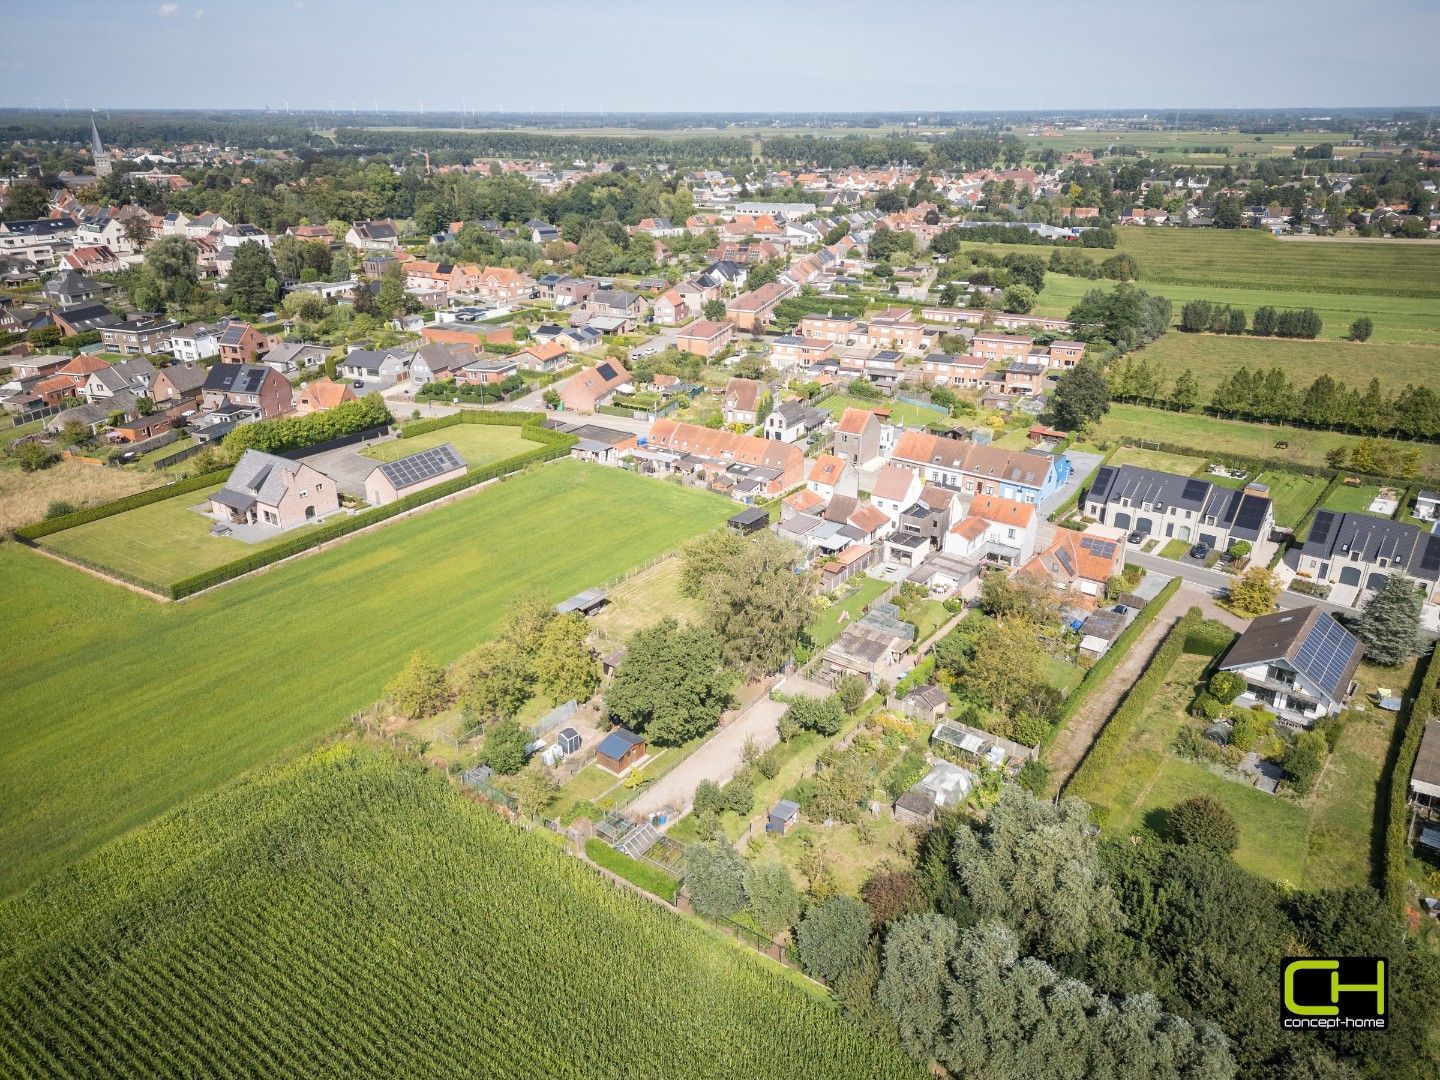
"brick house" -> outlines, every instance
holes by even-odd
[[[709,359],[717,355],[733,342],[735,330],[734,325],[728,322],[699,319],[687,326],[677,335],[676,346],[679,350],[691,353]]]
[[[1032,339],[1022,335],[1014,335],[989,332],[977,332],[974,336],[971,347],[973,353],[989,361],[1004,361],[1025,360],[1029,355],[1033,345]]]
[[[286,378],[272,368],[261,364],[230,364],[221,362],[210,368],[202,388],[203,405],[206,410],[216,410],[231,404],[257,407],[263,420],[290,412],[292,401],[291,386]]]
[[[632,377],[617,361],[605,360],[593,367],[584,369],[560,385],[557,391],[564,409],[584,414],[593,413],[598,407],[609,403],[617,393],[633,385]]]
[[[742,294],[727,304],[727,315],[739,329],[757,332],[767,326],[774,319],[774,309],[792,292],[792,286],[777,281],[765,284],[754,290]]]
[[[833,453],[851,463],[863,463],[872,460],[882,453],[882,424],[877,415],[867,410],[847,408],[841,417],[834,434]]]
[[[749,427],[755,425],[759,419],[759,414],[767,389],[764,384],[756,380],[737,377],[731,377],[723,389],[721,397],[722,410],[725,424],[739,424]]]
[[[530,298],[536,290],[536,282],[529,275],[502,267],[486,267],[479,274],[473,285],[473,292],[486,302],[499,303]]]
[[[340,383],[321,377],[304,384],[296,390],[294,410],[299,416],[330,409],[347,401],[358,400],[354,390],[347,384]]]
[[[262,333],[247,323],[233,321],[224,328],[217,341],[219,359],[221,364],[249,364],[276,344],[276,339]]]
[[[838,344],[846,344],[855,333],[857,322],[856,318],[846,315],[834,315],[810,314],[802,317],[797,328],[800,335],[806,338],[822,340]]]
[[[287,529],[321,518],[339,509],[338,490],[333,481],[309,465],[248,448],[240,457],[224,487],[210,496],[211,514],[219,521],[229,524],[260,524]]]

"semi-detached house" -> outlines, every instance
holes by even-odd
[[[1032,451],[1015,451],[917,432],[911,432],[900,436],[891,460],[914,469],[928,481],[963,493],[990,495],[1030,503],[1039,503],[1064,485],[1071,473],[1071,463],[1064,456]]]

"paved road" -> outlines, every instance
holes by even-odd
[[[779,742],[778,721],[788,707],[768,694],[759,699],[697,749],[684,761],[639,795],[626,809],[626,815],[637,819],[669,806],[683,814],[691,809],[695,790],[702,781],[709,780],[723,785],[742,768],[745,744],[752,738],[762,751]],[[792,676],[774,688],[776,692],[822,696],[830,693],[829,689]]]
[[[1039,508],[1042,514],[1048,515],[1067,500],[1088,478],[1098,467],[1104,455],[1088,452],[1069,450],[1065,454],[1072,464],[1072,473],[1070,478],[1061,488],[1042,501]]]
[[[1128,548],[1125,561],[1133,562],[1150,570],[1180,577],[1189,584],[1200,587],[1213,596],[1222,596],[1228,589],[1231,577],[1222,571],[1206,568],[1188,560],[1174,560],[1143,553],[1133,548]],[[1322,599],[1297,594],[1287,590],[1280,593],[1279,606],[1285,609],[1313,606],[1318,606],[1333,613],[1344,613],[1353,614],[1354,609]]]

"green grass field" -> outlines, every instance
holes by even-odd
[[[1177,454],[1128,446],[1119,448],[1109,461],[1113,465],[1129,465],[1173,473],[1185,476],[1194,475],[1206,465],[1205,457]]]
[[[1440,385],[1440,338],[1435,345],[1413,345],[1317,340],[1313,341],[1202,334],[1186,334],[1172,331],[1135,354],[1137,358],[1157,362],[1171,379],[1187,368],[1193,371],[1202,387],[1202,402],[1223,381],[1242,367],[1253,371],[1282,367],[1293,386],[1302,391],[1323,374],[1354,388],[1364,389],[1372,378],[1378,379],[1382,388],[1396,393],[1408,385]]]
[[[869,401],[843,394],[836,394],[820,402],[818,407],[829,412],[838,419],[847,408],[870,410],[888,407],[894,420],[908,427],[923,427],[929,424],[946,420],[945,413],[899,401]]]
[[[1323,508],[1339,512],[1362,513],[1383,517],[1388,515],[1374,514],[1370,509],[1371,503],[1380,495],[1381,489],[1379,485],[1367,484],[1352,486],[1341,484],[1334,489],[1325,501]]]
[[[822,650],[838,637],[846,625],[863,617],[865,606],[891,586],[889,582],[862,573],[842,587],[843,599],[822,611],[811,632],[817,650]],[[843,591],[850,586],[855,586],[854,591]]]
[[[564,460],[229,586],[177,604],[159,604],[8,543],[0,548],[0,620],[6,627],[6,691],[0,705],[0,896],[192,796],[334,729],[368,702],[417,648],[444,662],[492,634],[515,595],[534,591],[556,601],[617,574],[723,521],[734,509],[728,500],[615,470]]]
[[[366,448],[360,453],[381,462],[389,462],[449,442],[471,468],[480,468],[533,449],[537,444],[523,437],[522,428],[498,425],[460,424],[406,439],[398,439],[379,443]]]
[[[1315,504],[1327,485],[1326,479],[1301,474],[1266,471],[1257,478],[1258,482],[1269,486],[1276,522],[1281,526],[1294,528]]]
[[[859,1080],[924,1077],[924,1068],[843,1018],[822,991],[725,936],[603,879],[541,834],[519,830],[429,772],[377,750],[341,745],[229,786],[106,848],[70,871],[0,907],[0,1057],[9,1076],[119,1076],[447,1076],[695,1078],[814,1076]]]
[[[1257,456],[1285,462],[1325,467],[1325,455],[1330,449],[1352,446],[1358,438],[1340,433],[1218,419],[1198,414],[1172,412],[1140,406],[1113,404],[1099,425],[1097,439],[1117,439],[1121,436],[1193,447],[1197,455],[1220,456],[1231,454]],[[1396,444],[1417,447],[1422,452],[1421,469],[1426,475],[1440,475],[1440,444]]]

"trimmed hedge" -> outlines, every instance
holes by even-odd
[[[1065,786],[1065,794],[1074,793],[1082,797],[1086,778],[1092,773],[1102,774],[1113,768],[1117,749],[1131,738],[1135,726],[1185,648],[1186,643],[1202,620],[1202,611],[1197,607],[1191,607],[1172,628],[1152,657],[1141,677],[1133,684]]]
[[[1403,730],[1393,764],[1386,772],[1388,812],[1384,845],[1384,861],[1382,890],[1387,904],[1396,916],[1403,916],[1407,901],[1407,797],[1409,777],[1414,766],[1427,721],[1440,715],[1440,643],[1432,650],[1419,690],[1401,720]]]
[[[66,515],[43,521],[15,530],[15,536],[23,541],[33,541],[49,535],[167,499],[188,492],[222,483],[228,478],[230,470],[225,468],[130,495],[112,502],[82,509]]]
[[[178,581],[166,591],[171,599],[180,599],[385,520],[463,490],[533,465],[568,455],[570,447],[577,441],[574,437],[540,428],[529,428],[525,436],[549,443],[402,498],[395,502],[354,515],[336,519],[274,546]]]
[[[474,424],[494,426],[517,426],[528,429],[524,437],[543,442],[552,437],[567,439],[571,438],[543,426],[544,415],[539,413],[491,410],[463,410],[449,415],[414,421],[401,427],[398,434],[402,440],[460,424]]]
[[[1047,745],[1101,683],[1108,679],[1123,657],[1181,586],[1183,580],[1176,576],[1146,606],[1100,658],[1094,663],[1062,706],[1058,720],[1052,729]]]
[[[592,862],[674,906],[680,882],[660,870],[631,858],[613,849],[597,838],[586,840],[585,853]]]

